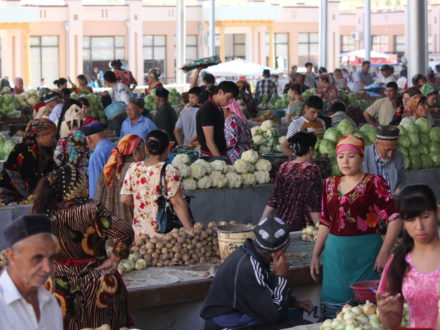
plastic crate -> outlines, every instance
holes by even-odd
[[[379,286],[380,280],[370,280],[372,281],[367,281],[359,282],[355,283],[350,286],[353,290],[355,297],[356,301],[361,302],[369,301],[375,303],[376,303],[376,294],[370,289],[372,288],[376,290],[377,290]]]

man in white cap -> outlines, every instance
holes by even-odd
[[[256,236],[255,240],[248,239],[245,243],[228,257],[217,272],[201,311],[201,317],[206,319],[205,330],[218,330],[226,328],[241,329],[281,329],[297,325],[309,323],[301,319],[296,319],[288,317],[288,307],[294,307],[311,312],[313,307],[310,301],[298,301],[290,295],[290,290],[287,278],[289,266],[287,259],[284,253],[290,243],[290,236],[288,226],[280,219],[276,217],[262,219],[254,230]],[[273,263],[273,271],[270,270],[270,263]]]
[[[4,236],[9,247],[6,251],[9,264],[0,277],[0,329],[5,330],[31,329],[58,330],[63,329],[63,322],[60,308],[55,297],[45,290],[44,286],[53,269],[56,251],[56,239],[51,230],[51,222],[48,217],[41,215],[27,215],[18,218],[8,225],[3,232]]]

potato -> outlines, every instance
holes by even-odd
[[[163,261],[162,260],[158,260],[157,265],[156,263],[156,267],[163,267],[164,265]]]
[[[180,265],[184,265],[185,262],[184,261],[180,259],[178,263]]]
[[[144,259],[140,259],[136,261],[135,265],[135,269],[138,270],[142,270],[146,268],[147,266],[147,264],[145,260]]]
[[[153,258],[152,259],[152,255],[147,253],[144,257],[144,260],[149,261],[151,262]]]
[[[156,243],[156,248],[157,250],[161,250],[164,246],[164,243],[163,242],[160,242]]]
[[[147,250],[154,249],[155,249],[155,244],[150,241],[151,242],[146,243],[145,247]]]
[[[157,252],[153,252],[152,254],[152,258],[155,259],[159,259],[159,253]]]
[[[193,237],[195,234],[195,230],[192,228],[187,228],[186,231],[185,231],[188,236]]]
[[[189,266],[191,264],[189,260],[185,261],[184,260],[184,265],[187,266]]]
[[[191,255],[191,259],[198,260],[199,259],[199,255],[196,253],[192,253]]]
[[[135,245],[139,247],[145,244],[146,242],[147,241],[143,238],[138,239],[135,243]]]
[[[216,228],[217,227],[217,223],[213,221],[209,222],[207,227],[210,228]]]
[[[147,249],[143,247],[144,248],[140,248],[139,250],[139,254],[141,255],[145,255],[147,253]]]
[[[183,244],[185,242],[185,238],[181,236],[177,239],[178,243]]]
[[[226,221],[220,221],[219,224],[221,226],[227,225],[229,223]]]
[[[163,261],[168,259],[168,254],[160,254],[159,260],[162,260]]]
[[[197,261],[193,259],[192,260],[191,258],[189,262],[191,266],[192,265],[197,263]]]
[[[179,228],[173,228],[170,233],[172,234],[177,233],[179,232]]]
[[[210,228],[209,228],[204,232],[206,232],[208,236],[212,236],[214,234],[214,230]]]
[[[157,266],[158,260],[159,259],[153,259],[152,262],[152,266],[155,267]]]
[[[181,259],[182,258],[182,254],[178,253],[176,253],[175,255],[174,253],[174,258],[177,259]]]
[[[139,252],[139,248],[140,250],[139,246],[134,246],[131,248],[131,252],[134,253]]]
[[[163,262],[164,266],[168,266],[172,264],[171,260],[166,260]]]
[[[196,247],[194,245],[190,243],[190,244],[187,245],[187,249],[190,250],[194,249]]]
[[[170,249],[175,245],[171,243],[167,243],[165,246],[166,248]]]
[[[203,229],[205,228],[204,224],[200,222],[196,222],[194,225],[194,229],[204,230]]]
[[[186,248],[182,248],[181,251],[182,254],[186,254],[190,251]]]
[[[228,223],[231,225],[235,225],[239,223],[238,222],[234,220],[232,220]]]
[[[171,251],[175,253],[179,252],[179,248],[177,246],[173,246],[175,247],[172,247]]]
[[[203,240],[207,239],[209,236],[207,232],[206,231],[202,231],[200,235]]]
[[[165,247],[161,249],[161,253],[164,254],[168,254],[168,252],[169,250]]]
[[[173,238],[173,236],[172,235],[168,233],[169,234],[166,234],[164,239],[166,243],[167,242],[168,242],[172,240]]]
[[[151,238],[150,242],[154,244],[156,244],[158,242],[158,238],[156,237],[152,237],[154,238]]]
[[[200,242],[198,242],[195,244],[195,248],[198,250],[200,250],[203,246],[204,245]]]
[[[186,261],[190,260],[190,255],[186,254],[185,255],[184,254],[182,258],[185,262]]]
[[[213,256],[213,253],[211,251],[207,251],[205,254],[206,257],[209,258]]]
[[[199,260],[199,263],[206,263],[206,259],[207,260],[205,257],[201,257]]]

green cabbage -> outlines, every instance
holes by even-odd
[[[322,139],[319,145],[319,152],[322,154],[335,155],[336,150],[335,152],[336,145],[332,142],[324,139],[323,141]]]
[[[410,170],[411,168],[411,163],[410,158],[405,156],[404,159],[404,169],[406,170]]]
[[[404,125],[405,130],[409,133],[411,134],[411,133],[415,134],[413,133],[418,133],[418,126],[413,122],[411,121],[409,122]]]
[[[335,144],[338,142],[341,137],[341,135],[339,131],[338,131],[334,128],[330,128],[326,130],[323,137],[324,139],[334,143]]]
[[[411,142],[408,136],[409,135],[403,135],[399,136],[399,145],[403,146],[403,147],[407,148],[411,146]]]
[[[366,137],[365,136],[362,132],[358,131],[353,134],[353,135],[362,139],[363,141],[364,139],[364,143],[366,141]]]
[[[411,163],[411,170],[418,170],[422,168],[422,164],[421,159],[419,156],[413,157],[411,155],[410,159]]]
[[[407,157],[409,154],[409,153],[408,149],[400,145],[399,145],[397,149],[399,151],[405,156],[403,157]]]
[[[410,133],[408,136],[410,140],[412,146],[417,147],[420,143],[420,139],[418,135],[419,134],[414,133]]]
[[[340,170],[336,160],[332,160],[331,163],[332,175],[340,175],[342,174]]]
[[[427,169],[432,168],[433,164],[433,162],[429,156],[424,154],[422,154],[420,160],[421,158],[421,165],[423,169]]]
[[[409,155],[412,157],[417,157],[421,154],[421,150],[418,148],[411,148],[407,149],[409,150]]]
[[[342,136],[353,134],[354,130],[354,129],[351,124],[347,119],[344,119],[338,124],[336,128]]]
[[[407,133],[404,127],[400,125],[396,127],[398,128],[400,133],[398,134],[403,135],[407,134]]]
[[[429,145],[431,141],[430,140],[429,134],[425,133],[419,135],[420,139],[420,140],[423,145]]]
[[[5,141],[2,147],[2,153],[4,158],[7,159],[7,158],[16,145],[16,143],[15,142],[11,140],[6,140],[8,141]]]
[[[440,141],[440,127],[432,127],[429,133],[430,139],[432,142],[436,142],[439,143]]]
[[[430,157],[433,163],[433,166],[437,168],[440,167],[440,152],[438,153],[434,153],[430,155]]]
[[[430,154],[440,154],[440,144],[436,143],[433,143],[429,145],[429,148]]]
[[[420,154],[429,155],[429,148],[425,145],[420,145]]]
[[[429,122],[426,118],[420,118],[415,121],[415,125],[418,127],[419,131],[419,132],[424,133],[429,133],[431,126]]]

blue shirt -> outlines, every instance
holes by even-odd
[[[157,128],[156,124],[151,120],[150,119],[143,116],[142,115],[134,125],[132,125],[131,120],[128,118],[125,119],[122,125],[120,134],[120,138],[124,137],[126,135],[131,134],[135,134],[139,136],[143,139],[146,140],[147,135],[153,130],[156,130]]]
[[[89,195],[93,200],[96,189],[96,186],[101,173],[111,154],[112,149],[117,146],[114,143],[107,139],[104,139],[97,144],[93,152],[90,157],[89,164]]]
[[[382,162],[377,151],[375,147],[373,147],[374,150],[374,154],[377,167],[378,174],[383,177],[383,178],[387,183],[389,187],[391,187],[389,173],[389,167],[390,163],[386,163]]]

